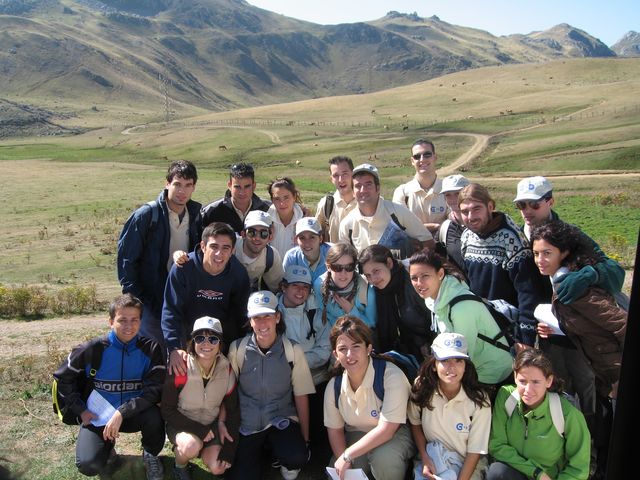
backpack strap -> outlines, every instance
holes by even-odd
[[[451,220],[450,219],[446,219],[446,220],[442,222],[438,232],[438,240],[446,246],[447,244],[447,236],[449,228],[451,224]]]
[[[372,362],[374,369],[374,376],[373,389],[376,396],[382,401],[384,401],[384,376],[386,368],[387,361],[381,358],[373,358]]]
[[[289,338],[283,335],[282,337],[283,345],[285,353],[285,356],[290,367],[293,369],[294,365],[295,354],[293,345]]]
[[[150,241],[154,234],[157,223],[158,223],[160,206],[157,200],[153,200],[145,203],[145,205],[149,207],[151,211],[151,218],[149,223],[147,227],[145,238],[145,245],[149,245]]]
[[[559,435],[564,437],[565,421],[559,393],[553,392],[548,392],[551,417],[554,426]],[[510,417],[521,399],[516,388],[505,401],[505,407],[508,417]]]
[[[312,309],[310,310],[305,310],[306,315],[308,319],[310,328],[309,332],[306,337],[307,340],[310,340],[312,336],[315,336],[316,332],[313,325],[316,311],[318,309]]]
[[[510,347],[498,341],[504,334],[502,327],[498,322],[494,314],[493,307],[489,305],[479,296],[472,294],[463,294],[453,298],[449,303],[448,321],[452,324],[451,313],[454,306],[461,301],[470,300],[482,303],[491,315],[498,327],[499,331],[496,337],[492,338],[480,333],[476,334],[478,338],[494,346],[495,347],[511,353]]]
[[[266,273],[270,270],[273,265],[274,261],[274,254],[273,249],[270,245],[266,245],[266,263],[264,273]]]
[[[176,375],[174,378],[174,384],[175,388],[179,391],[184,387],[188,379],[187,374],[182,374],[184,375]]]
[[[407,230],[406,229],[400,222],[397,216],[394,211],[394,213],[391,213],[390,216],[394,223],[403,231]]]
[[[372,362],[374,369],[374,376],[373,389],[376,396],[382,401],[384,400],[384,377],[387,361],[382,358],[373,358]],[[343,375],[343,371],[334,377],[334,399],[335,407],[339,409],[339,400]]]
[[[243,367],[245,357],[246,349],[250,336],[246,336],[241,339],[237,341],[236,358],[236,362],[238,371],[235,372],[238,377]]]
[[[329,219],[333,211],[335,203],[335,199],[332,193],[325,195],[325,202],[323,211],[325,219],[328,226],[329,220]]]
[[[104,344],[100,338],[100,341],[95,342],[92,347],[91,358],[91,368],[89,371],[89,377],[94,378],[100,368],[104,349]]]
[[[565,421],[564,416],[562,409],[560,397],[559,393],[553,392],[548,392],[549,397],[550,411],[553,423],[556,429],[560,435],[564,437]]]

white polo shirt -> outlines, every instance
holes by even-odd
[[[449,400],[437,390],[432,399],[433,410],[420,407],[409,401],[408,418],[412,425],[421,425],[426,438],[430,441],[439,440],[449,450],[455,451],[464,458],[469,453],[487,454],[491,423],[491,407],[484,407],[480,408],[468,397],[463,388],[453,399]]]
[[[351,211],[357,207],[357,203],[355,197],[348,203],[344,200],[342,198],[337,190],[333,193],[334,205],[328,220],[328,227],[326,227],[327,223],[324,210],[326,202],[326,196],[321,198],[318,204],[315,216],[326,231],[326,236],[324,242],[335,243],[339,240],[339,229],[340,223]]]
[[[387,362],[384,375],[384,403],[374,394],[373,385],[375,371],[370,358],[369,363],[363,382],[355,392],[351,388],[346,371],[342,376],[341,392],[339,398],[337,409],[335,405],[335,398],[334,385],[336,377],[331,378],[326,387],[324,397],[324,423],[327,428],[339,429],[344,428],[348,431],[355,431],[368,432],[378,425],[379,419],[391,423],[402,424],[406,422],[407,407],[410,391],[410,385],[404,373],[393,363]]]
[[[352,210],[341,223],[339,236],[340,240],[348,242],[351,240],[356,249],[360,252],[369,245],[377,244],[389,223],[393,221],[390,214],[394,213],[401,225],[405,228],[405,232],[409,237],[423,242],[431,240],[433,237],[418,217],[403,205],[396,204],[380,196],[376,211],[372,217],[364,217],[360,212],[359,207]],[[351,229],[351,238],[348,236]]]
[[[393,195],[393,202],[405,206],[419,218],[423,223],[442,223],[447,217],[450,211],[443,193],[441,193],[442,187],[442,180],[437,178],[432,186],[427,190],[423,189],[415,177],[410,181],[401,185],[396,188]]]

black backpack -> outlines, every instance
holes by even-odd
[[[489,301],[473,294],[464,294],[453,298],[449,304],[449,321],[451,324],[451,313],[453,306],[462,301],[469,300],[478,302],[483,304],[491,314],[499,328],[498,334],[492,338],[480,333],[476,336],[482,340],[496,347],[511,353],[514,345],[517,341],[517,327],[518,323],[517,318],[513,318],[515,312],[511,312],[509,317],[496,308],[496,301]],[[503,336],[508,343],[508,347],[499,341]],[[506,302],[501,303],[506,305]]]
[[[83,354],[85,363],[91,365],[88,377],[83,374],[79,374],[76,378],[76,391],[81,392],[82,399],[86,401],[94,387],[94,378],[101,365],[102,357],[105,346],[103,342],[104,336],[90,343],[85,350]],[[65,398],[58,390],[58,378],[61,372],[66,369],[68,360],[66,358],[53,375],[52,392],[53,411],[62,422],[69,425],[79,425],[81,422],[80,416],[74,413],[67,404]],[[89,357],[89,349],[91,351],[90,360]]]

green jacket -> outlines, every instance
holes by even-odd
[[[510,375],[512,370],[512,357],[509,353],[490,344],[478,338],[478,332],[492,338],[498,334],[499,328],[488,309],[479,302],[468,300],[461,301],[454,306],[451,312],[451,322],[449,322],[449,304],[456,296],[472,294],[467,285],[451,275],[446,275],[440,287],[435,303],[431,299],[426,299],[426,306],[432,310],[435,319],[438,333],[447,332],[454,332],[464,335],[468,343],[469,356],[476,368],[480,382],[487,384],[497,384]],[[502,342],[507,344],[503,337]]]
[[[589,475],[590,459],[590,436],[583,414],[567,400],[561,396],[561,404],[565,422],[564,437],[559,434],[552,422],[548,397],[534,410],[524,413],[522,400],[519,401],[511,416],[507,415],[505,401],[516,387],[510,385],[501,387],[497,395],[493,411],[491,432],[489,443],[489,453],[496,460],[509,465],[530,478],[534,478],[537,468],[541,469],[554,480],[587,479]]]

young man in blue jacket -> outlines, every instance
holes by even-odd
[[[246,269],[233,254],[236,242],[236,235],[230,224],[215,222],[205,228],[200,244],[193,252],[189,253],[187,261],[181,265],[175,264],[170,271],[165,290],[165,298],[162,315],[162,327],[166,344],[169,351],[169,374],[186,374],[186,341],[196,319],[205,316],[212,316],[221,320],[224,334],[223,343],[226,348],[234,340],[244,335],[243,328],[247,321],[246,311],[250,290],[250,282]]]
[[[166,177],[166,185],[155,201],[149,202],[143,205],[133,213],[124,226],[118,241],[117,263],[118,277],[123,293],[131,293],[142,301],[144,306],[140,335],[156,340],[164,347],[164,342],[160,322],[166,279],[173,263],[172,254],[178,250],[190,252],[199,241],[198,227],[201,204],[190,199],[197,183],[197,168],[189,161],[180,160],[170,163]]]
[[[57,381],[58,391],[68,409],[80,418],[81,424],[76,443],[76,464],[80,473],[89,477],[104,473],[109,459],[115,456],[114,446],[120,433],[142,432],[143,457],[147,480],[160,480],[164,477],[162,463],[158,456],[163,447],[165,439],[164,423],[158,406],[165,377],[166,369],[161,350],[157,342],[139,335],[143,306],[140,300],[130,294],[125,294],[116,298],[111,304],[109,310],[109,323],[111,330],[107,335],[90,340],[74,348],[68,358],[54,374]],[[81,392],[77,379],[85,375],[90,389]]]

